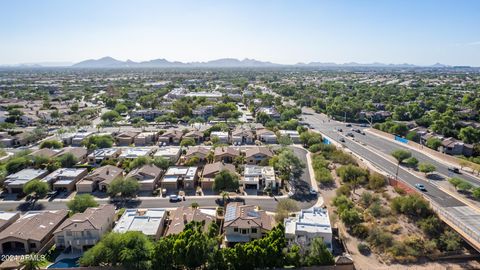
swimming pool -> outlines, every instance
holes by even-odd
[[[49,266],[48,269],[63,268],[71,268],[78,267],[79,265],[78,263],[79,257],[77,258],[68,258],[62,259],[55,263]]]

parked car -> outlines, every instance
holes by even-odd
[[[173,194],[169,196],[169,201],[172,202],[178,202],[182,201],[182,198],[180,196]]]
[[[316,196],[317,195],[317,191],[312,188],[310,188],[309,193],[311,195],[315,195]]]
[[[56,197],[59,193],[59,192],[58,190],[55,190],[48,192],[46,196],[48,197],[46,198],[52,198]]]
[[[448,167],[448,170],[455,173],[459,174],[460,173],[460,169],[456,167]]]
[[[342,136],[339,140],[340,142],[345,143],[345,140]]]
[[[351,137],[353,138],[354,136],[354,134],[350,132],[346,134],[346,136]]]
[[[349,122],[348,124],[347,122],[346,127],[352,127],[352,126]]]
[[[417,184],[419,183],[415,184],[415,187],[421,191],[425,192],[426,191],[427,191],[424,185],[422,184]]]

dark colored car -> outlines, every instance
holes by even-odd
[[[448,170],[455,173],[459,174],[460,172],[459,168],[453,167],[449,167]]]

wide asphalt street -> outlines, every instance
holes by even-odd
[[[325,115],[316,113],[310,109],[304,109],[303,119],[312,128],[319,131],[323,134],[336,141],[339,142],[340,138],[344,138],[345,142],[343,146],[382,170],[395,177],[397,167],[396,163],[387,157],[391,152],[400,147],[394,143],[389,143],[384,139],[367,135],[363,135],[353,132],[355,137],[354,140],[344,135],[351,130],[345,126],[345,124],[330,120]],[[445,207],[456,206],[465,206],[465,204],[457,199],[442,191],[433,184],[435,180],[427,181],[415,175],[407,168],[400,166],[398,174],[398,178],[408,183],[412,186],[418,183],[423,184],[427,190],[424,194],[429,197],[440,205]],[[334,131],[335,128],[342,128],[343,132]],[[387,146],[387,150],[382,148]]]

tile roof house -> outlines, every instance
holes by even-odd
[[[208,229],[209,224],[216,221],[215,211],[203,209],[181,206],[170,212],[170,220],[166,233],[165,231],[165,236],[173,234],[178,234],[184,230],[186,224],[193,221],[203,223],[203,227],[205,231]]]
[[[115,206],[110,204],[106,204],[93,208],[87,208],[84,213],[77,213],[66,220],[53,232],[56,246],[62,248],[66,248],[71,247],[73,252],[77,251],[82,252],[94,245],[101,239],[101,237],[111,229],[115,218]]]
[[[134,143],[134,141],[135,137],[140,133],[138,132],[130,131],[126,131],[121,133],[115,137],[118,146],[128,146]]]
[[[179,144],[183,136],[183,132],[180,130],[175,129],[171,129],[169,130],[168,130],[164,133],[160,135],[159,136],[158,140],[160,141],[158,142],[163,142],[171,144]]]
[[[258,206],[248,205],[244,205],[240,203],[230,203],[226,205],[225,217],[223,227],[225,238],[224,236],[224,241],[227,246],[231,246],[237,243],[244,243],[254,239],[259,239],[272,229],[275,223],[273,217],[267,214],[264,210],[259,210]]]
[[[51,158],[56,156],[60,151],[61,150],[47,148],[44,148],[36,150],[28,155],[36,157],[42,157]]]
[[[240,156],[241,154],[240,150],[236,148],[232,147],[231,147],[220,146],[215,148],[214,153],[214,160],[217,161],[221,161],[227,163],[232,163],[236,157]]]
[[[128,178],[132,178],[138,181],[140,185],[140,191],[153,191],[156,187],[163,173],[163,170],[152,164],[148,165],[144,165],[129,172],[126,176]]]
[[[64,155],[65,154],[69,153],[73,155],[78,161],[82,163],[86,161],[88,152],[86,148],[82,147],[64,147],[61,152],[56,155],[59,156],[59,157]]]
[[[114,232],[123,233],[130,231],[138,231],[153,239],[158,240],[161,236],[163,232],[165,220],[167,216],[167,212],[165,209],[157,208],[149,208],[145,209],[127,209],[122,216],[121,216],[113,230]]]
[[[265,143],[276,143],[277,141],[277,137],[275,133],[275,132],[272,131],[267,129],[259,129],[261,130],[257,130],[256,133],[257,139]]]
[[[249,164],[258,164],[262,162],[263,161],[268,160],[274,156],[274,154],[269,148],[265,147],[260,147],[257,146],[253,147],[249,147],[245,152],[246,163]]]
[[[123,175],[123,170],[117,167],[111,165],[107,165],[96,169],[81,180],[76,183],[77,192],[92,192],[97,189],[100,189],[101,191],[105,191],[110,183],[116,178]]]
[[[251,144],[254,142],[255,138],[253,132],[251,128],[247,126],[241,126],[236,128],[236,129],[232,131],[232,135],[231,137],[232,143],[247,144]]]
[[[157,134],[154,132],[143,132],[139,134],[134,138],[134,142],[135,146],[142,146],[155,144],[157,139]]]
[[[206,158],[210,152],[210,148],[208,148],[201,146],[192,146],[194,147],[189,147],[185,155],[185,159],[187,160],[193,157],[198,157],[200,161],[205,161],[206,159]]]
[[[182,137],[186,138],[190,138],[194,139],[196,143],[199,143],[203,141],[204,137],[204,132],[197,130],[193,130],[187,133]]]
[[[205,164],[204,169],[202,175],[201,181],[201,185],[202,189],[206,190],[210,190],[213,189],[213,184],[215,176],[223,170],[225,170],[229,171],[233,173],[236,173],[235,166],[232,164],[226,164],[222,162],[217,162],[213,163]]]
[[[33,252],[38,252],[46,247],[49,243],[55,229],[68,217],[68,210],[52,210],[50,211],[32,211],[28,212],[10,225],[0,233],[0,254],[29,254]]]

